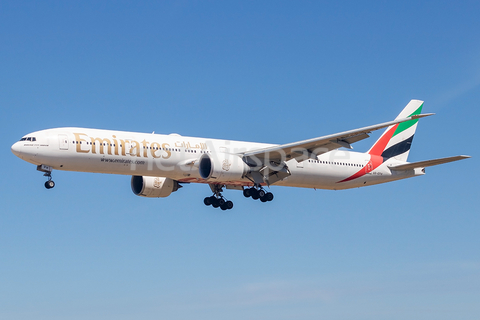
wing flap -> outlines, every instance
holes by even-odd
[[[460,160],[470,158],[470,156],[463,155],[457,156],[435,159],[429,160],[416,162],[399,165],[388,167],[392,170],[399,171],[412,170],[417,168],[421,168],[433,166]]]

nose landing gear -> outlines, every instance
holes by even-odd
[[[54,187],[55,185],[54,181],[52,179],[51,181],[51,176],[49,176],[49,180],[45,182],[45,188],[50,189]]]
[[[50,189],[54,187],[55,185],[54,180],[53,182],[51,174],[53,169],[53,168],[49,166],[43,165],[38,165],[37,168],[38,171],[44,172],[44,176],[45,176],[49,179],[44,183],[45,188]]]

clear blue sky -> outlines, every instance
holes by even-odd
[[[2,168],[0,230],[0,319],[273,319],[478,319],[480,315],[479,150],[477,145],[480,93],[480,6],[478,1],[322,2],[266,1],[165,1],[161,2],[99,1],[1,1],[0,6],[0,117]],[[226,212],[203,206],[202,200],[211,193],[206,185],[188,185],[165,199],[143,199],[130,192],[130,177],[54,171],[55,189],[46,191],[42,174],[10,152],[10,146],[26,133],[51,127],[76,126],[278,143],[286,143],[392,120],[411,99],[425,100],[424,111],[438,114],[420,121],[409,159],[415,161],[460,154],[472,155],[472,159],[427,169],[426,176],[378,186],[344,191],[329,191],[272,187],[276,200],[266,204],[245,199],[237,190],[225,194],[236,203],[233,210]],[[355,150],[366,151],[379,134],[355,145]]]

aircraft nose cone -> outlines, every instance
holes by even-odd
[[[21,158],[21,146],[19,142],[16,142],[16,143],[12,145],[11,149],[12,153],[16,155],[16,156]]]

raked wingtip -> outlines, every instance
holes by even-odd
[[[435,115],[435,113],[425,113],[427,114],[423,114],[415,115],[411,116],[412,119],[417,119],[429,116]]]

